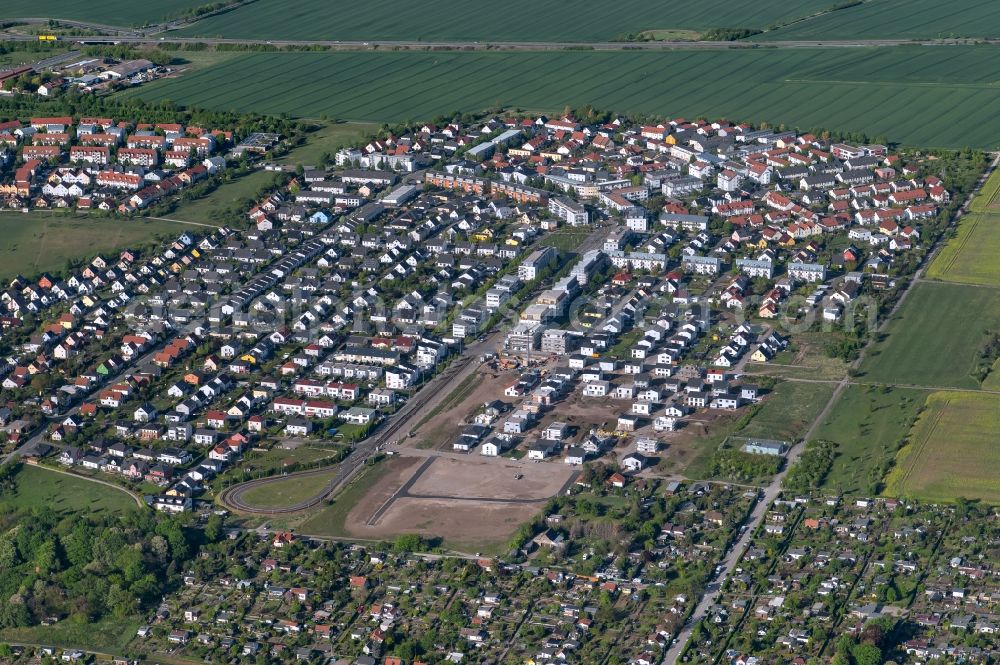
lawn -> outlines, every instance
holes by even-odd
[[[802,40],[905,39],[926,39],[956,37],[977,37],[996,36],[1000,28],[1000,4],[987,0],[954,0],[944,3],[933,0],[868,0],[862,4],[801,21],[754,38],[768,40]]]
[[[15,477],[16,491],[12,494],[0,494],[0,511],[5,512],[27,511],[34,507],[46,507],[63,514],[83,514],[120,513],[136,508],[136,503],[126,492],[116,490],[105,485],[32,466],[24,465]]]
[[[927,270],[927,277],[945,281],[994,286],[1000,286],[1000,214],[992,213],[972,213],[963,217],[957,228],[956,236],[950,239]]]
[[[42,212],[25,213],[1,211],[0,219],[0,279],[6,280],[18,273],[30,277],[42,272],[64,270],[70,260],[83,260],[100,253],[109,253],[152,243],[161,237],[174,236],[195,227],[166,221],[130,219],[110,219],[77,215]]]
[[[331,468],[329,472],[305,476],[293,476],[270,483],[253,487],[241,495],[241,501],[260,509],[269,509],[282,508],[300,503],[310,499],[318,495],[336,474],[336,470]]]
[[[1000,117],[991,111],[1000,103],[1000,60],[996,46],[956,46],[944,48],[767,49],[646,51],[478,51],[474,52],[382,51],[265,53],[246,54],[174,79],[158,81],[123,93],[151,100],[169,99],[192,106],[378,122],[418,121],[454,111],[476,111],[499,106],[552,112],[586,104],[623,113],[720,117],[810,129],[822,128],[862,132],[906,145],[949,147],[995,147],[1000,135]]]
[[[823,484],[827,489],[854,494],[873,494],[878,488],[884,473],[925,399],[926,391],[900,388],[884,389],[865,386],[851,385],[846,388],[826,419],[819,425],[812,438],[829,440],[837,444],[837,453],[831,471]]]
[[[1000,299],[995,289],[944,283],[920,283],[915,286],[900,310],[889,324],[884,337],[878,341],[861,366],[861,377],[866,382],[953,388],[980,388],[979,381],[972,373],[977,364],[977,354],[987,331],[1000,328]]]
[[[257,477],[274,472],[291,464],[297,464],[307,466],[320,460],[337,456],[340,451],[340,446],[314,447],[307,445],[302,445],[291,449],[275,447],[263,452],[250,451],[246,454],[241,463],[235,470],[249,477]]]
[[[178,200],[173,209],[167,214],[169,219],[206,224],[221,224],[227,221],[226,212],[242,215],[250,207],[249,201],[265,188],[270,188],[279,178],[280,174],[260,169],[226,181],[204,196],[188,201]]]
[[[649,31],[703,30],[714,27],[765,27],[777,22],[808,15],[828,6],[832,0],[796,0],[793,8],[784,0],[733,3],[729,0],[673,0],[650,3],[646,0],[624,0],[612,9],[594,0],[577,0],[569,12],[563,3],[516,0],[499,5],[483,0],[438,0],[431,5],[403,0],[377,0],[367,3],[333,5],[323,0],[298,0],[291,4],[279,0],[257,0],[235,11],[206,19],[179,31],[178,35],[241,38],[283,39],[440,41],[447,40],[518,41],[606,41],[630,33]]]
[[[98,22],[109,25],[127,26],[142,25],[160,21],[166,18],[177,17],[185,11],[206,4],[203,0],[159,0],[155,2],[135,2],[131,0],[102,0],[98,4],[84,0],[9,0],[3,5],[2,14],[4,19],[16,18],[51,18]]]
[[[888,475],[886,493],[893,496],[903,496],[928,501],[953,501],[958,498],[979,499],[992,503],[1000,503],[1000,481],[996,472],[1000,467],[1000,447],[996,443],[1000,436],[1000,395],[947,392],[935,392],[928,397],[925,409],[909,433],[909,443],[898,453],[895,469]]]

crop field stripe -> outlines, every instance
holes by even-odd
[[[570,5],[559,2],[538,3],[533,0],[511,0],[500,7],[485,0],[444,0],[432,6],[407,0],[379,0],[332,8],[327,0],[300,0],[290,3],[279,0],[258,0],[221,16],[209,17],[177,31],[178,36],[232,37],[282,39],[372,40],[591,41],[610,40],[624,33],[655,29],[682,29],[699,30],[726,25],[763,27],[778,20],[808,15],[824,7],[830,0],[798,0],[796,9],[790,12],[785,0],[760,0],[756,3],[735,4],[728,0],[689,0],[651,3],[647,0],[621,0],[612,11],[594,0],[578,0]]]
[[[991,0],[956,0],[946,3],[929,0],[869,0],[866,4],[833,12],[762,35],[753,40],[807,39],[818,38],[832,39],[873,38],[931,38],[944,37],[954,34],[958,36],[985,36],[991,33],[987,26],[995,26],[1000,8]]]
[[[865,49],[849,56],[832,49],[734,51],[618,52],[436,52],[249,54],[172,79],[129,91],[127,95],[152,100],[167,98],[186,105],[292,114],[299,117],[326,115],[353,120],[402,121],[458,111],[474,111],[492,105],[514,106],[552,113],[567,105],[590,105],[616,112],[654,113],[668,117],[726,117],[733,120],[762,121],[794,127],[866,132],[898,143],[931,147],[995,147],[1000,135],[1000,117],[990,111],[1000,105],[1000,86],[978,82],[961,72],[979,63],[995,71],[997,47],[957,47],[944,49],[942,64],[923,69],[922,80],[866,84],[858,82],[823,83],[791,78],[823,75],[864,76],[864,59],[877,55]],[[914,49],[879,51],[873,69],[881,79],[904,68]],[[841,72],[822,72],[819,65],[828,57],[843,65]],[[961,82],[947,85],[938,82],[955,72]],[[704,85],[709,76],[718,83]]]

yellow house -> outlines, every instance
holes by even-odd
[[[493,239],[494,233],[492,229],[488,228],[485,228],[478,231],[472,235],[472,239],[481,242],[487,242]]]
[[[677,141],[676,137],[672,134],[668,134],[664,139],[664,142],[669,145],[676,145]]]
[[[251,364],[256,364],[257,360],[256,356],[250,353],[248,353],[241,356],[240,359]]]

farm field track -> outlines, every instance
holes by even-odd
[[[414,39],[419,40],[570,41],[611,40],[621,35],[652,30],[702,30],[714,27],[735,26],[763,28],[774,23],[810,15],[829,6],[829,0],[797,0],[793,4],[782,0],[761,0],[755,3],[733,3],[727,0],[625,0],[612,11],[595,0],[577,0],[569,13],[564,2],[517,0],[498,5],[481,0],[438,0],[431,11],[427,5],[406,0],[378,0],[368,3],[330,2],[326,0],[299,0],[290,3],[279,0],[258,0],[231,12],[202,20],[175,33],[179,36],[276,39],[375,40]]]
[[[885,338],[877,343],[861,366],[861,377],[867,382],[977,389],[981,386],[972,373],[985,331],[1000,326],[1000,298],[994,289],[958,284],[925,282],[915,285],[909,297],[887,328]]]
[[[1000,103],[1000,50],[990,46],[914,47],[886,49],[823,49],[642,52],[638,51],[456,52],[311,52],[246,54],[174,79],[160,81],[123,93],[153,101],[168,99],[191,106],[380,122],[416,120],[454,111],[476,111],[495,105],[550,112],[587,104],[616,111],[692,117],[720,117],[813,129],[829,128],[862,132],[898,143],[928,147],[994,147],[1000,135],[1000,117],[991,111]],[[708,77],[719,85],[703,85]]]
[[[887,479],[886,494],[930,501],[952,501],[959,497],[984,500],[993,503],[1000,502],[1000,483],[994,471],[1000,467],[1000,448],[995,444],[1000,435],[1000,396],[988,394],[937,392],[928,396],[925,410],[910,431],[909,444],[900,451],[895,467]]]
[[[956,236],[950,239],[928,269],[927,277],[944,281],[1000,287],[1000,211],[996,213],[973,213],[964,217],[958,226]]]
[[[96,3],[83,0],[41,0],[29,2],[28,0],[7,0],[0,11],[0,18],[30,18],[45,17],[84,21],[92,21],[109,25],[122,26],[136,26],[157,22],[167,18],[176,17],[185,11],[206,4],[201,0],[159,0],[155,2],[136,2],[132,0],[102,0]]]
[[[1000,30],[1000,4],[992,0],[958,0],[944,3],[933,0],[868,0],[862,4],[793,23],[753,38],[755,40],[824,39],[851,39],[884,38],[926,39],[956,37],[976,37],[995,36]]]

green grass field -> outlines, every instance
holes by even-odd
[[[833,393],[834,385],[826,383],[811,383],[787,381],[777,384],[758,412],[748,425],[735,435],[741,437],[755,437],[795,442],[800,438],[816,416],[828,402]]]
[[[944,281],[993,286],[1000,286],[1000,214],[990,213],[973,213],[963,217],[958,226],[956,237],[950,239],[927,270],[927,277]]]
[[[975,367],[977,353],[987,330],[1000,328],[1000,299],[995,289],[944,283],[921,283],[916,285],[897,315],[889,324],[885,338],[877,342],[861,366],[861,378],[866,382],[891,383],[950,388],[979,388],[979,382],[971,373]]]
[[[932,147],[996,147],[1000,133],[1000,117],[990,110],[1000,104],[1000,60],[997,48],[966,46],[935,50],[917,47],[873,49],[761,49],[649,52],[632,51],[464,52],[311,52],[247,54],[175,79],[163,80],[123,93],[151,100],[168,99],[193,106],[378,122],[417,121],[458,110],[473,111],[499,106],[551,112],[588,104],[615,111],[690,117],[722,117],[811,129],[822,128],[863,132],[902,144]]]
[[[1000,35],[1000,5],[990,0],[956,0],[944,3],[933,0],[868,0],[862,4],[798,22],[757,37],[766,40],[808,40],[815,39],[838,40],[865,39],[927,39],[957,37],[987,37]]]
[[[75,618],[69,618],[49,626],[37,626],[18,628],[8,628],[0,630],[0,640],[7,643],[41,644],[67,648],[76,648],[110,656],[120,655],[135,638],[136,631],[142,622],[140,617],[131,617],[123,620],[110,617],[97,622],[85,622]]]
[[[288,154],[277,160],[281,163],[312,165],[317,165],[320,157],[325,153],[332,158],[339,148],[356,145],[362,141],[366,141],[380,129],[377,124],[358,122],[351,123],[326,123],[308,134],[306,143],[291,150]]]
[[[908,445],[899,452],[895,467],[887,478],[886,493],[893,496],[903,496],[929,501],[952,501],[959,497],[983,500],[992,503],[1000,503],[1000,483],[996,471],[1000,466],[1000,448],[995,444],[1000,437],[1000,395],[946,392],[937,392],[928,396],[926,408],[910,432]]]
[[[24,465],[15,477],[16,490],[13,494],[0,495],[0,511],[4,512],[27,511],[34,507],[47,507],[64,515],[78,514],[119,513],[137,508],[136,503],[127,493],[95,482],[77,478],[40,468]]]
[[[261,509],[281,508],[297,504],[312,498],[319,494],[336,473],[334,468],[327,473],[305,476],[294,476],[252,488],[242,495],[241,499],[248,504]]]
[[[160,0],[154,3],[125,0],[105,0],[95,3],[84,0],[41,0],[32,2],[27,0],[10,0],[4,3],[0,13],[4,19],[15,18],[49,18],[91,21],[108,25],[132,26],[146,24],[177,16],[185,11],[207,3],[202,0]]]
[[[846,388],[826,419],[818,425],[813,438],[834,441],[837,445],[837,454],[831,470],[824,483],[825,487],[832,490],[856,494],[869,494],[873,485],[881,479],[881,471],[876,479],[871,476],[874,468],[884,469],[895,452],[922,404],[927,393],[921,390],[897,388],[885,391],[871,387],[851,385]]]
[[[734,3],[727,0],[625,0],[612,9],[594,0],[576,0],[570,12],[563,3],[516,0],[499,5],[482,0],[439,0],[431,5],[400,0],[382,0],[361,4],[328,3],[321,0],[298,0],[291,4],[278,0],[258,0],[235,11],[206,19],[182,30],[177,34],[188,36],[283,39],[441,41],[607,41],[624,34],[655,30],[702,30],[714,27],[765,27],[777,22],[808,15],[828,6],[832,0],[796,0],[795,4],[776,0],[760,0],[754,3]]]
[[[23,213],[2,211],[0,218],[0,279],[7,279],[18,273],[30,277],[44,271],[63,270],[69,260],[85,259],[100,253],[107,253],[152,242],[161,237],[170,237],[196,228],[191,226],[158,220],[120,219],[109,219],[42,212]]]

